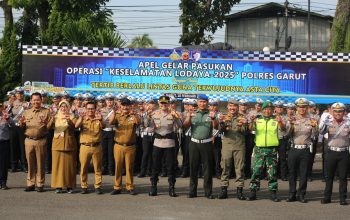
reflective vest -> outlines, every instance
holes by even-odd
[[[276,119],[272,118],[266,119],[262,117],[256,120],[256,135],[255,140],[257,148],[258,147],[275,147],[279,145],[278,132],[278,123]]]

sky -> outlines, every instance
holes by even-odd
[[[179,17],[181,13],[179,6],[180,0],[110,0],[107,4],[108,8],[112,9],[113,13],[113,19],[119,32],[129,44],[135,36],[139,36],[145,33],[149,34],[154,43],[157,48],[173,48],[179,46],[179,36],[181,33],[181,27],[179,23]],[[311,10],[317,13],[334,16],[336,5],[339,0],[311,0]],[[284,0],[275,1],[263,0],[241,0],[241,3],[234,6],[233,7],[230,14],[234,13],[254,7],[270,2],[274,2],[283,4]],[[307,9],[308,0],[289,0],[292,6]],[[213,42],[224,42],[224,27],[215,33]],[[0,31],[2,32],[4,25],[3,11],[0,9]],[[20,12],[14,12],[15,19],[20,16]]]

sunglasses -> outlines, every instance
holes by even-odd
[[[343,113],[345,111],[343,110],[333,110],[334,113]]]

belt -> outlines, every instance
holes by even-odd
[[[114,142],[118,145],[119,145],[127,147],[133,146],[136,144],[123,144],[116,142]]]
[[[157,133],[155,133],[154,136],[156,139],[174,139],[174,135],[176,134],[173,133],[169,133],[165,135],[161,135]]]
[[[299,149],[305,149],[309,147],[311,145],[292,145],[292,148]]]
[[[103,131],[113,131],[113,128],[104,128]]]
[[[212,138],[205,139],[201,140],[193,138],[191,138],[191,142],[192,141],[196,143],[208,143],[212,141]]]
[[[330,150],[338,152],[343,152],[348,150],[347,146],[346,148],[329,147]]]
[[[101,142],[98,142],[94,143],[81,143],[81,145],[93,147],[95,147],[101,144],[99,143]]]
[[[26,136],[26,138],[33,140],[40,140],[46,138],[46,134],[45,136],[37,137],[32,137]]]
[[[155,134],[153,132],[151,133],[146,132],[142,132],[143,135],[152,136]]]

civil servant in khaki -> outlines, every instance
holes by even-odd
[[[19,122],[19,126],[24,128],[25,140],[25,149],[28,165],[27,186],[25,192],[34,191],[36,184],[38,192],[44,192],[43,188],[45,180],[45,167],[46,149],[48,129],[51,125],[47,122],[50,120],[50,113],[48,109],[42,107],[42,97],[40,93],[35,92],[31,96],[30,100],[33,107],[24,111],[22,116]],[[35,172],[35,166],[36,168],[36,175]]]
[[[122,174],[125,162],[126,178],[126,189],[130,195],[136,195],[136,192],[134,191],[133,178],[133,170],[134,162],[136,151],[136,127],[141,123],[140,117],[131,111],[131,106],[132,104],[130,100],[126,98],[120,99],[121,108],[121,112],[111,116],[109,123],[116,126],[114,139],[115,143],[114,148],[115,170],[115,174],[114,189],[110,194],[113,195],[120,194],[122,189]]]
[[[82,194],[88,194],[88,182],[87,184],[88,176],[88,167],[92,158],[95,175],[95,181],[94,186],[96,194],[102,194],[102,188],[101,190],[102,182],[102,152],[103,154],[101,143],[101,131],[104,126],[102,122],[102,118],[101,114],[96,114],[96,104],[93,102],[87,102],[86,107],[86,111],[80,114],[78,119],[74,127],[81,129],[80,136],[80,150],[79,159],[80,157],[81,170],[80,174],[81,178],[81,182]]]

